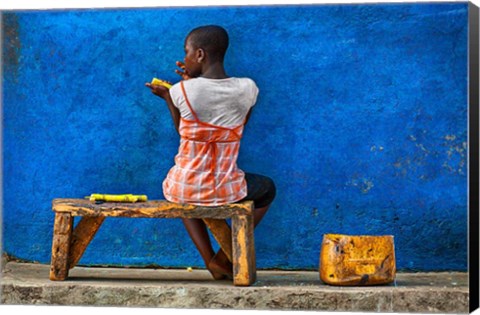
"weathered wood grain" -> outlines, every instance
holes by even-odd
[[[222,249],[233,264],[234,270],[234,284],[244,286],[252,284],[256,278],[255,255],[253,233],[253,212],[254,208],[253,201],[248,201],[214,207],[210,207],[173,203],[163,200],[157,200],[138,203],[120,203],[106,202],[98,204],[84,199],[74,199],[61,198],[52,200],[52,209],[56,213],[54,229],[54,236],[52,246],[52,258],[50,280],[63,280],[67,278],[69,269],[76,265],[106,217],[157,218],[200,218],[204,220]],[[73,220],[74,215],[84,217],[72,232]],[[225,220],[227,218],[232,218],[232,228],[231,230]]]
[[[52,252],[50,274],[50,280],[58,281],[65,280],[68,276],[68,258],[73,222],[73,217],[67,213],[56,213],[54,224],[54,232],[52,244]]]
[[[232,243],[231,230],[227,222],[223,219],[203,219],[203,220],[212,233],[214,237],[220,246],[223,251],[232,263]]]
[[[53,199],[52,206],[53,211],[63,213],[69,213],[73,216],[101,216],[124,217],[166,218],[199,218],[222,219],[230,218],[234,215],[247,215],[252,213],[253,201],[248,201],[214,207],[209,207],[172,203],[164,200],[160,200],[137,203],[115,203],[107,202],[99,204],[83,199]]]
[[[105,217],[83,217],[77,225],[73,231],[70,246],[70,251],[69,255],[68,260],[69,269],[73,268],[78,262],[89,244],[105,219]]]
[[[256,267],[254,243],[254,231],[253,216],[239,215],[232,217],[232,238],[233,248],[232,256],[234,284],[238,286],[247,286],[256,281]]]

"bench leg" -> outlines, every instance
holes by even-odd
[[[82,256],[86,249],[89,244],[97,232],[101,225],[105,219],[105,217],[82,217],[82,218],[73,231],[71,241],[69,253],[68,262],[69,269],[72,269],[78,262]]]
[[[212,233],[214,237],[231,263],[232,259],[232,243],[231,230],[227,223],[224,219],[208,219],[203,219],[203,220]]]
[[[68,260],[72,230],[73,222],[73,217],[68,213],[56,213],[55,215],[53,239],[52,244],[52,252],[50,274],[50,280],[58,281],[65,280],[68,276]]]
[[[254,243],[254,232],[253,215],[238,215],[232,217],[232,257],[234,285],[239,286],[248,286],[255,282],[256,278],[256,265]]]

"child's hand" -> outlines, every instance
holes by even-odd
[[[147,83],[144,85],[151,89],[151,92],[156,95],[162,97],[160,98],[166,99],[168,96],[169,98],[169,89],[166,87],[162,85],[153,84],[153,86],[151,83]]]
[[[176,73],[181,76],[183,80],[186,80],[191,79],[190,74],[189,76],[188,72],[185,67],[185,64],[177,60],[176,65],[183,70],[183,72],[177,69],[178,70],[175,70]]]

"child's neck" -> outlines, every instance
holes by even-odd
[[[205,78],[214,79],[223,79],[228,78],[228,77],[223,66],[223,63],[215,63],[213,64],[207,65],[201,75],[201,77]]]

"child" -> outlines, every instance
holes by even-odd
[[[175,70],[184,79],[169,90],[164,86],[147,84],[151,91],[165,100],[172,116],[174,124],[181,137],[179,151],[175,158],[175,163],[163,183],[163,192],[166,199],[172,202],[211,206],[216,206],[244,200],[253,200],[255,204],[254,225],[258,224],[268,209],[275,196],[275,185],[271,179],[260,175],[245,173],[237,167],[236,163],[244,126],[247,122],[257,98],[258,88],[251,79],[230,77],[226,74],[223,63],[229,40],[227,33],[222,27],[212,25],[195,28],[186,36],[184,63],[177,61],[176,65],[183,70]],[[183,219],[184,225],[202,257],[207,268],[215,279],[232,278],[232,266],[222,249],[216,255],[211,245],[206,226],[201,219]]]

